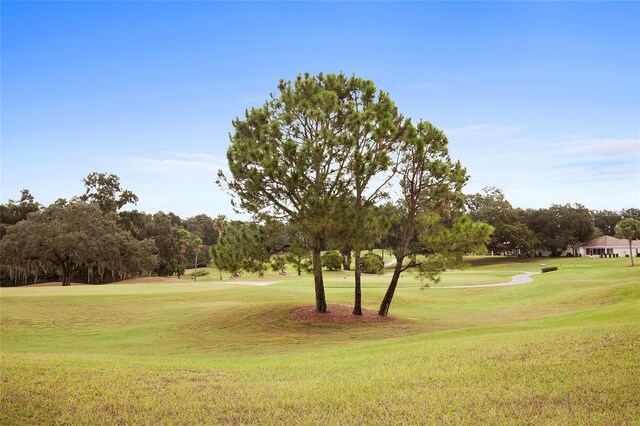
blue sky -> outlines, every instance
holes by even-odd
[[[465,192],[476,192],[485,186],[500,186],[515,207],[537,208],[556,203],[579,202],[593,209],[616,209],[640,206],[640,2],[407,2],[299,3],[11,2],[1,2],[1,202],[18,197],[20,188],[28,188],[42,204],[83,192],[82,178],[93,171],[117,173],[123,185],[141,197],[137,209],[173,211],[184,217],[200,214],[234,216],[228,197],[214,185],[216,170],[225,167],[231,120],[263,102],[281,79],[293,79],[299,72],[344,72],[372,79],[380,89],[388,91],[404,115],[430,121],[447,133],[453,158],[460,159],[472,177]]]

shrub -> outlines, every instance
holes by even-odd
[[[333,271],[341,269],[342,263],[342,256],[338,252],[334,250],[330,250],[322,254],[321,258],[322,266],[328,269]]]
[[[371,252],[363,255],[360,260],[362,272],[372,274],[382,274],[384,267],[384,263],[381,256],[377,254]]]
[[[542,273],[550,272],[552,271],[556,271],[558,268],[554,266],[549,266],[551,267],[545,267],[541,268]]]
[[[209,271],[203,270],[198,270],[190,273],[189,276],[196,277],[200,277],[204,276],[209,275]]]

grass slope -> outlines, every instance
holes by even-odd
[[[0,424],[202,424],[206,423],[297,424],[321,423],[400,424],[639,424],[640,418],[640,268],[628,268],[626,259],[544,259],[559,271],[534,276],[534,283],[519,286],[470,289],[420,289],[407,286],[420,284],[407,274],[390,310],[396,321],[378,324],[305,324],[290,318],[292,309],[313,303],[312,278],[272,274],[262,279],[281,282],[264,287],[239,285],[211,280],[173,284],[129,284],[94,286],[11,288],[0,290],[1,373]],[[450,285],[508,281],[511,275],[539,268],[540,259],[476,258],[468,271],[446,273],[441,283]],[[350,273],[337,272],[326,275],[328,302],[348,304],[352,301]],[[389,277],[365,277],[364,307],[376,310]]]

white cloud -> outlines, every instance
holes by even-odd
[[[161,175],[171,175],[198,174],[215,175],[221,169],[226,172],[227,168],[226,161],[207,154],[192,153],[166,153],[171,156],[179,158],[158,158],[134,156],[119,158],[103,158],[102,160],[108,162],[117,164],[126,168],[127,170],[138,173],[147,173]]]
[[[587,175],[587,174],[569,178],[568,183],[600,182],[611,181],[633,181],[638,179],[638,175],[634,173],[601,173],[596,175]]]
[[[569,147],[566,152],[569,154],[578,154],[604,156],[613,156],[631,154],[640,154],[640,140],[628,139],[603,139],[601,140],[573,141],[568,143]]]
[[[139,169],[141,171],[152,173],[169,174],[184,172],[198,172],[211,173],[217,171],[218,168],[215,164],[203,161],[195,160],[187,161],[189,160],[161,159],[134,157],[124,158],[124,161],[128,166]]]
[[[129,156],[120,158],[108,157],[99,158],[101,162],[108,164],[111,170],[120,176],[124,186],[134,191],[141,200],[135,208],[146,212],[165,211],[172,211],[182,217],[189,217],[203,212],[212,216],[223,214],[233,218],[241,217],[233,212],[228,194],[215,184],[218,170],[222,170],[229,176],[226,160],[208,154],[184,152],[160,152],[155,156]]]
[[[182,158],[193,159],[212,160],[217,159],[213,156],[209,154],[199,153],[179,153],[175,152],[165,151],[165,153],[171,156]]]
[[[523,129],[523,126],[502,126],[485,123],[480,123],[463,127],[445,130],[445,133],[449,135],[479,136],[492,136],[516,133]]]

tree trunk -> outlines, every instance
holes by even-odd
[[[343,270],[347,271],[351,270],[351,250],[348,251],[344,250],[346,251],[341,251],[341,253],[343,257]]]
[[[397,262],[394,271],[391,281],[384,298],[382,302],[378,313],[382,316],[387,316],[394,294],[402,269],[403,259],[397,258]]]
[[[362,315],[361,300],[361,273],[360,254],[360,250],[356,249],[354,253],[355,267],[355,290],[353,314],[356,315]]]
[[[69,286],[71,285],[71,281],[72,275],[74,268],[73,264],[71,260],[67,258],[61,263],[62,273],[62,286]]]
[[[62,282],[62,286],[70,286],[70,271],[66,268],[63,269]]]
[[[633,240],[629,239],[629,254],[631,262],[631,266],[634,267],[634,263],[632,247],[632,241]]]
[[[322,242],[321,238],[316,238],[316,245],[313,249],[312,256],[316,303],[316,312],[321,313],[327,313],[327,308],[323,282],[322,270],[321,253]]]

